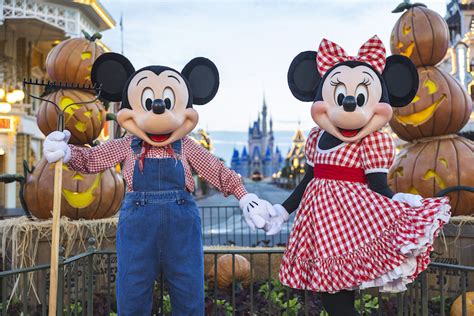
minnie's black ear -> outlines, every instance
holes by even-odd
[[[181,73],[187,80],[189,84],[193,98],[193,104],[199,105],[203,105],[211,101],[217,93],[219,86],[219,74],[217,68],[213,62],[206,58],[198,57],[191,60],[183,69]]]
[[[305,101],[314,101],[319,83],[321,79],[320,75],[317,69],[316,58],[316,51],[306,51],[297,55],[293,60],[289,68],[288,75],[288,84],[292,93],[298,100]]]
[[[410,103],[417,93],[419,82],[418,73],[414,64],[409,58],[401,55],[393,55],[387,58],[385,67],[382,76],[384,79],[388,92],[390,103],[392,107],[402,107]]]
[[[94,63],[91,72],[91,79],[92,83],[102,87],[101,91],[100,98],[109,101],[118,102],[122,100],[123,91],[128,80],[135,71],[134,67],[127,58],[120,54],[114,53],[105,53],[98,57]]]

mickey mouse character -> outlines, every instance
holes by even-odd
[[[94,63],[91,74],[91,81],[102,86],[101,97],[107,101],[123,102],[117,116],[118,123],[132,135],[112,140],[98,146],[90,148],[66,145],[70,135],[68,131],[51,133],[46,139],[44,145],[44,156],[51,163],[63,158],[71,169],[85,173],[97,173],[121,163],[127,190],[120,212],[116,241],[118,261],[117,293],[118,315],[150,315],[152,310],[152,299],[154,283],[161,270],[169,283],[173,315],[204,315],[204,283],[203,251],[199,210],[190,193],[195,190],[191,168],[226,195],[233,194],[239,201],[245,220],[252,229],[264,227],[274,212],[271,204],[246,191],[238,175],[224,166],[222,162],[187,136],[198,123],[198,114],[192,104],[203,105],[212,100],[218,90],[219,82],[218,70],[210,60],[201,57],[191,60],[181,72],[162,66],[149,66],[136,71],[128,59],[117,53],[107,53],[100,56]]]
[[[317,52],[305,51],[296,56],[290,66],[288,74],[289,87],[294,96],[301,101],[312,101],[311,114],[314,121],[318,126],[311,130],[305,149],[307,164],[304,178],[287,200],[280,205],[274,205],[279,215],[270,220],[273,227],[268,234],[277,233],[281,224],[288,219],[289,213],[298,210],[282,263],[279,276],[283,284],[295,288],[322,292],[323,306],[330,315],[357,315],[354,305],[355,289],[378,287],[383,291],[398,292],[406,289],[405,285],[413,281],[416,276],[427,267],[434,237],[442,225],[450,219],[448,198],[433,198],[423,199],[419,196],[405,193],[394,194],[387,185],[387,173],[394,157],[394,143],[389,135],[379,131],[391,118],[392,108],[407,105],[416,94],[418,86],[418,75],[415,67],[409,59],[396,54],[385,59],[385,48],[378,37],[374,36],[360,48],[358,56],[347,56],[344,50],[336,44],[324,39]]]

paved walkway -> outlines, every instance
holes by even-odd
[[[219,191],[210,196],[198,200],[197,203],[201,208],[201,217],[204,233],[204,245],[221,245],[226,243],[230,240],[238,245],[252,245],[264,240],[271,240],[271,244],[275,245],[281,242],[286,242],[287,237],[290,226],[284,228],[281,235],[270,238],[269,239],[261,229],[255,232],[251,232],[247,225],[243,220],[241,212],[238,206],[238,202],[236,198],[232,196],[225,198]],[[291,191],[279,188],[267,181],[255,182],[246,179],[244,184],[248,192],[257,194],[260,198],[265,199],[274,204],[283,202],[289,195]]]

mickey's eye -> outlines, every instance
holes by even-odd
[[[367,103],[368,99],[368,91],[366,85],[362,84],[361,84],[357,87],[356,92],[356,102],[359,107],[361,107],[363,106]]]
[[[163,93],[163,97],[162,97],[168,110],[172,110],[174,108],[175,102],[175,96],[173,90],[169,87],[168,87],[164,89]]]
[[[340,106],[342,106],[343,100],[347,94],[346,88],[344,84],[341,83],[336,86],[334,94],[335,102]]]
[[[145,88],[142,93],[141,101],[142,105],[142,106],[146,111],[150,111],[152,108],[152,101],[155,99],[153,90],[150,88]]]

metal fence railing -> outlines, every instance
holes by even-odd
[[[319,294],[309,291],[294,290],[284,286],[278,280],[278,270],[283,248],[270,248],[222,249],[206,248],[205,254],[206,280],[205,284],[206,298],[206,315],[324,315]],[[467,316],[467,291],[474,290],[468,281],[473,277],[474,267],[470,267],[436,263],[431,263],[428,270],[418,277],[405,292],[396,294],[381,293],[373,289],[357,292],[356,307],[362,315],[404,315],[448,315],[453,301],[459,295],[462,301],[458,304],[463,316]],[[116,254],[112,251],[97,251],[94,247],[94,241],[90,240],[89,249],[84,253],[60,261],[58,294],[58,315],[115,315],[115,290]],[[49,265],[40,265],[34,267],[0,272],[1,292],[0,315],[47,315]],[[157,282],[154,295],[153,315],[168,315],[172,312],[167,284],[161,280]],[[227,255],[229,259],[225,265],[221,265],[221,257]]]

